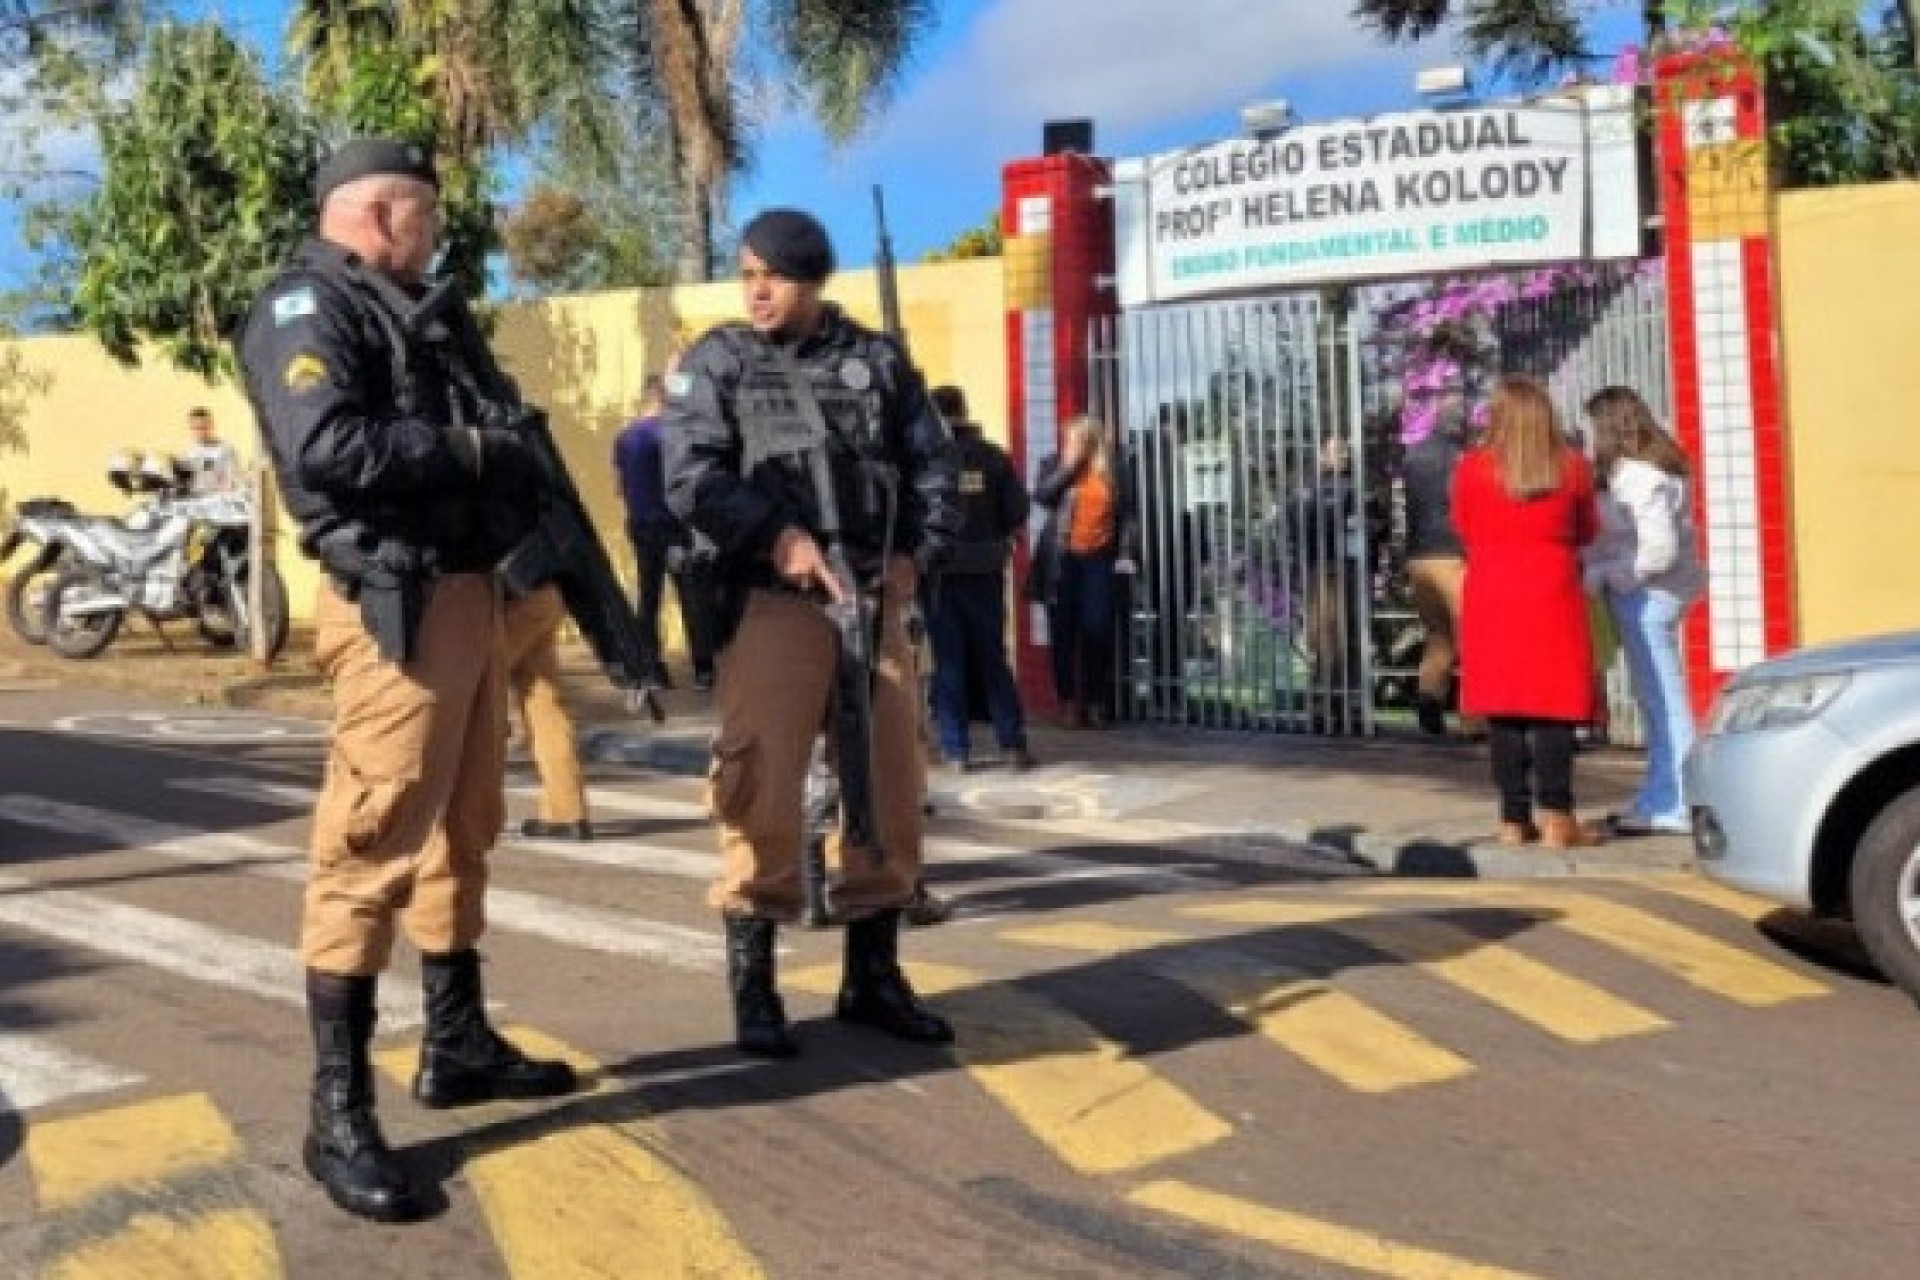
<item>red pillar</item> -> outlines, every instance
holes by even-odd
[[[1089,408],[1090,321],[1115,312],[1113,234],[1109,162],[1077,154],[1062,154],[1012,162],[1003,169],[1003,222],[1009,400],[1007,416],[1010,454],[1031,487],[1041,462],[1057,450],[1060,426]],[[1016,611],[1016,670],[1026,706],[1051,705],[1053,699],[1044,616],[1021,596]],[[1029,551],[1023,544],[1016,556],[1016,582],[1024,584]],[[1037,533],[1041,513],[1036,512],[1032,528]]]
[[[1797,633],[1783,407],[1779,375],[1773,208],[1762,97],[1753,70],[1731,50],[1715,50],[1662,57],[1656,65],[1655,97],[1668,288],[1674,425],[1697,470],[1693,507],[1708,569],[1708,597],[1688,617],[1685,646],[1693,703],[1700,712],[1734,671],[1792,646]]]

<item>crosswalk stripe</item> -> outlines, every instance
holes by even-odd
[[[106,840],[122,846],[193,864],[229,867],[288,882],[306,882],[306,856],[276,843],[232,833],[205,832],[176,824],[32,796],[0,795],[0,819]],[[508,930],[600,952],[702,972],[720,968],[724,947],[713,933],[644,918],[615,910],[573,904],[527,892],[490,888],[486,899],[489,922]]]
[[[157,1100],[37,1125],[27,1133],[26,1148],[41,1209],[56,1214],[78,1211],[96,1198],[118,1192],[133,1199],[132,1209],[87,1222],[88,1234],[50,1261],[42,1273],[53,1280],[274,1280],[283,1274],[271,1227],[259,1211],[208,1204],[206,1196],[188,1189],[193,1178],[237,1164],[243,1153],[239,1141],[211,1101],[201,1094]]]
[[[1530,1280],[1526,1273],[1475,1263],[1439,1252],[1394,1241],[1374,1233],[1346,1227],[1212,1192],[1179,1181],[1161,1180],[1137,1188],[1127,1196],[1132,1203],[1193,1222],[1203,1226],[1347,1268],[1402,1280]]]
[[[304,965],[293,950],[87,893],[39,887],[24,879],[0,876],[0,922],[191,980],[245,992],[280,1003],[305,1005]],[[403,1002],[383,994],[379,1003],[382,1025],[404,1028],[419,1025],[418,1002]]]
[[[1460,900],[1541,914],[1552,924],[1668,972],[1691,985],[1749,1007],[1766,1007],[1829,993],[1829,988],[1778,964],[1651,913],[1585,893],[1476,882],[1470,886],[1414,883],[1358,886],[1368,896],[1398,896]]]
[[[1129,953],[1181,941],[1185,935],[1165,931],[1129,928],[1092,921],[1070,921],[1028,927],[1000,930],[999,937],[1028,945],[1064,949],[1103,955]]]
[[[1378,1094],[1453,1080],[1473,1072],[1474,1064],[1323,980],[1283,966],[1262,966],[1237,957],[1232,965],[1212,958],[1190,963],[1171,961],[1159,967],[1169,976],[1254,1026],[1266,1039],[1356,1092]]]
[[[1232,1134],[1232,1127],[1116,1043],[1053,1002],[1006,983],[993,983],[966,969],[918,963],[908,967],[917,990],[939,999],[939,1010],[956,1024],[956,1053],[971,1077],[1071,1168],[1090,1175],[1127,1172],[1213,1145]],[[838,988],[838,966],[821,966],[789,975],[789,986],[824,994]]]
[[[765,1272],[705,1193],[667,1158],[655,1153],[666,1146],[657,1128],[647,1121],[584,1124],[569,1120],[507,1145],[471,1151],[463,1164],[509,1274],[533,1280],[598,1280],[625,1275],[663,1280],[752,1280]],[[568,1060],[585,1079],[595,1079],[600,1066],[581,1053],[530,1028],[515,1027],[506,1034],[531,1055]],[[400,1082],[411,1078],[418,1050],[405,1047],[377,1055],[382,1070]],[[601,1081],[600,1093],[619,1088],[615,1082]]]
[[[1011,878],[1041,879],[1051,884],[1101,881],[1134,883],[1144,890],[1173,892],[1215,889],[1223,883],[1218,877],[1192,873],[1193,864],[1132,866],[1050,853],[1020,852],[974,842],[936,837],[927,840],[928,863],[993,861]],[[506,851],[525,851],[567,862],[706,881],[718,877],[722,866],[718,854],[616,836],[588,842],[537,839],[508,834],[499,847]],[[310,809],[318,793],[314,787],[239,776],[214,776],[173,780],[169,785],[180,789],[241,800]],[[666,798],[637,796],[603,788],[589,791],[589,811],[621,812],[660,818],[707,818],[705,806]],[[517,792],[534,793],[534,788],[513,788]]]
[[[1652,890],[1663,895],[1697,903],[1751,922],[1758,921],[1782,909],[1777,903],[1694,876],[1665,876],[1620,883],[1625,887]]]
[[[1450,1079],[1472,1070],[1470,1063],[1325,983],[1299,977],[1269,986],[1252,964],[1188,963],[1173,955],[1147,964],[1255,1025],[1264,1036],[1351,1088],[1364,1092],[1383,1092]],[[1096,923],[1071,922],[1002,931],[1000,936],[1019,942],[1106,954],[1147,949],[1185,940],[1186,935],[1157,931],[1123,929]]]
[[[1670,1025],[1665,1019],[1507,947],[1441,921],[1399,914],[1379,913],[1365,906],[1328,909],[1325,905],[1254,900],[1186,907],[1182,914],[1212,920],[1262,926],[1315,926],[1329,928],[1417,967],[1555,1036],[1576,1043],[1592,1043],[1654,1031]]]
[[[212,775],[170,779],[168,787],[260,804],[272,804],[298,810],[310,809],[317,795],[317,787],[242,775]],[[706,819],[711,815],[704,803],[659,796],[642,796],[606,788],[590,788],[587,792],[588,809],[663,819]],[[508,783],[507,793],[519,799],[536,799],[540,793],[537,784]]]
[[[35,1125],[27,1132],[27,1150],[34,1169],[37,1194],[43,1207],[57,1211],[71,1208],[111,1187],[158,1183],[233,1160],[241,1154],[240,1143],[208,1097],[196,1094],[143,1102]]]
[[[25,1111],[69,1097],[106,1092],[139,1083],[143,1077],[68,1051],[49,1041],[22,1033],[0,1031],[0,1113]]]

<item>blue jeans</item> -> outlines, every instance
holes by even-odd
[[[1048,613],[1049,635],[1056,693],[1061,703],[1084,702],[1104,713],[1113,693],[1112,661],[1115,643],[1116,571],[1117,556],[1112,553],[1068,553],[1062,555],[1056,598]]]
[[[943,577],[927,621],[934,662],[931,698],[940,748],[947,760],[966,761],[970,750],[968,695],[971,678],[983,681],[985,698],[999,747],[1009,751],[1026,746],[1022,708],[1005,649],[1005,606],[1003,577],[998,574],[957,574]]]
[[[1682,789],[1682,763],[1696,736],[1681,658],[1679,624],[1688,602],[1668,592],[1648,588],[1627,592],[1609,592],[1608,601],[1627,662],[1634,692],[1643,720],[1647,743],[1647,775],[1632,807],[1633,815],[1659,825],[1686,825],[1691,820]]]

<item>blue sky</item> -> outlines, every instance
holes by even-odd
[[[825,220],[847,265],[865,264],[873,253],[871,186],[884,185],[896,253],[905,262],[943,244],[998,209],[1001,168],[1007,161],[1038,153],[1043,121],[1086,116],[1095,122],[1097,150],[1115,156],[1144,154],[1234,134],[1242,104],[1282,96],[1309,122],[1414,106],[1410,80],[1418,68],[1457,60],[1444,39],[1410,49],[1381,47],[1353,23],[1346,0],[945,0],[939,27],[919,51],[899,93],[860,140],[836,152],[803,116],[773,108],[761,123],[754,167],[733,188],[736,221],[773,203],[809,207]],[[216,0],[170,6],[184,13],[210,13],[258,43],[277,46],[285,24],[286,0]],[[1593,25],[1594,47],[1609,51],[1635,36],[1637,4],[1600,4]],[[23,267],[8,211],[0,209],[0,286],[16,278]]]

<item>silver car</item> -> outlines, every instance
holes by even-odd
[[[1693,810],[1696,851],[1703,871],[1719,881],[1819,915],[1851,918],[1866,949],[1888,977],[1920,1001],[1920,632],[1805,649],[1748,667],[1722,691],[1686,764],[1686,791]]]

